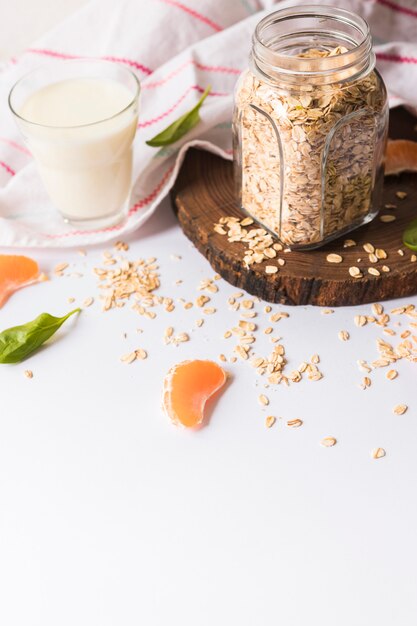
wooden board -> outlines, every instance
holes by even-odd
[[[410,261],[412,252],[402,244],[402,233],[406,224],[417,216],[417,174],[386,177],[383,202],[396,204],[398,208],[390,211],[382,209],[381,214],[392,213],[396,215],[396,221],[384,224],[377,218],[346,236],[358,242],[355,247],[343,248],[344,237],[318,250],[282,254],[286,262],[277,274],[269,275],[265,274],[265,262],[245,268],[242,261],[246,245],[242,243],[229,243],[226,237],[213,232],[213,225],[223,216],[246,217],[234,201],[232,164],[207,152],[192,149],[187,155],[172,193],[173,204],[182,229],[200,252],[208,259],[214,270],[230,283],[268,301],[296,305],[311,304],[325,306],[352,305],[417,294],[417,264]],[[390,120],[390,138],[417,139],[416,120],[403,109],[395,109]],[[378,263],[376,267],[386,264],[390,269],[390,273],[383,273],[378,277],[368,274],[367,269],[371,264],[362,246],[369,241],[377,248],[383,248],[388,254],[387,260]],[[347,270],[351,266],[358,266],[365,271],[362,279],[351,278]],[[343,262],[339,264],[328,263],[325,257],[331,252],[342,254]],[[396,191],[405,191],[409,195],[401,201],[395,195]],[[404,257],[398,254],[399,249],[404,249]]]

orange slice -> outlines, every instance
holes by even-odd
[[[387,146],[385,157],[385,175],[398,174],[405,171],[417,172],[417,142],[408,140],[389,140]]]
[[[181,362],[170,369],[164,380],[163,406],[167,414],[173,423],[187,427],[194,427],[200,425],[204,418],[204,411],[207,400],[225,384],[226,378],[226,373],[217,363],[207,360],[190,360]]]
[[[39,273],[39,268],[37,262],[30,258],[25,256],[11,255],[0,255],[0,306],[1,308],[10,295],[20,288],[38,281],[42,279]]]

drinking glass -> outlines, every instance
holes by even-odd
[[[139,79],[128,69],[107,60],[65,60],[54,66],[40,67],[27,74],[14,85],[9,96],[9,106],[26,143],[34,158],[42,181],[54,205],[66,221],[86,229],[109,226],[120,221],[126,213],[130,197],[132,181],[132,145],[137,126],[140,88]]]

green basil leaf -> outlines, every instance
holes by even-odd
[[[416,252],[417,252],[417,218],[407,225],[407,226],[403,234],[403,242],[407,247]]]
[[[17,363],[28,357],[53,335],[70,316],[82,310],[78,308],[61,317],[55,317],[47,313],[42,313],[35,319],[25,324],[9,328],[0,333],[0,363]]]
[[[211,86],[208,86],[198,102],[192,109],[179,118],[164,130],[146,143],[148,146],[157,147],[166,146],[176,142],[180,139],[195,126],[197,125],[200,120],[199,111],[204,101],[211,90]]]

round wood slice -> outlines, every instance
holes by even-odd
[[[229,243],[227,237],[214,232],[213,225],[225,216],[246,217],[236,203],[234,194],[232,164],[208,152],[196,150],[189,150],[172,193],[174,208],[183,231],[221,276],[233,285],[267,301],[295,305],[313,304],[323,306],[353,305],[417,294],[417,263],[411,261],[413,253],[402,244],[402,233],[407,223],[417,217],[417,174],[405,174],[385,178],[383,204],[396,204],[396,209],[382,209],[380,215],[391,214],[397,216],[394,222],[384,223],[377,217],[370,223],[354,231],[348,235],[317,250],[301,252],[278,253],[286,261],[276,274],[265,274],[265,265],[276,265],[276,259],[246,268],[242,261],[246,247],[242,242]],[[390,120],[390,137],[417,139],[416,120],[403,109],[395,109]],[[387,251],[388,259],[371,264],[362,246],[368,242]],[[358,266],[364,274],[363,278],[355,279],[350,276],[348,270],[350,266]],[[329,253],[337,253],[343,257],[343,262],[338,264],[329,263],[325,259]],[[343,241],[347,238],[353,238],[358,245],[343,249]],[[368,274],[368,267],[376,267],[381,272],[380,277]],[[406,191],[407,197],[401,200],[396,197],[396,191]],[[381,271],[382,264],[391,268],[387,274]],[[405,251],[402,257],[398,250]]]

